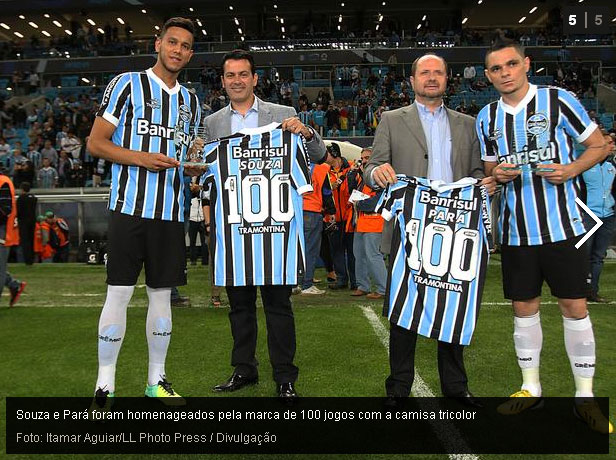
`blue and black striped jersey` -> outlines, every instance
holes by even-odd
[[[515,180],[505,184],[501,195],[499,229],[502,233],[502,244],[515,246],[544,244],[560,241],[583,234],[586,230],[582,218],[582,212],[575,201],[581,185],[578,177],[556,186],[532,172],[538,165],[552,163],[569,164],[577,158],[574,141],[582,142],[588,138],[597,127],[578,100],[566,90],[554,87],[530,85],[530,89],[522,101],[514,109],[500,100],[483,107],[478,116],[476,126],[484,161],[515,164],[520,165],[522,172]]]
[[[387,220],[395,219],[387,292],[383,313],[392,323],[427,337],[450,343],[466,345],[470,343],[477,320],[489,255],[488,242],[491,229],[489,218],[489,201],[485,187],[478,185],[476,179],[466,178],[450,184],[426,179],[399,175],[397,183],[389,186],[382,194],[376,209]]]
[[[116,127],[111,139],[114,144],[132,150],[144,152],[161,153],[179,160],[186,147],[176,148],[174,141],[174,130],[180,119],[187,125],[198,126],[200,122],[200,106],[197,96],[176,82],[176,87],[169,89],[165,84],[151,69],[141,72],[129,72],[118,75],[109,84],[104,92],[97,116],[102,117]],[[150,171],[145,168],[114,163],[112,167],[112,179],[110,191],[109,209],[138,217],[171,221],[184,221],[184,200],[183,167],[169,169],[158,172]]]
[[[298,274],[303,274],[305,251],[303,232],[303,200],[301,195],[313,191],[310,182],[309,162],[303,137],[282,130],[280,123],[273,123],[259,128],[243,130],[233,135],[207,143],[204,150],[205,161],[210,165],[203,179],[205,189],[210,191],[211,228],[215,233],[212,238],[213,270],[214,284],[230,286],[265,285],[297,285]]]

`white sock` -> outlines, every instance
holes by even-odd
[[[593,393],[592,386],[596,360],[594,335],[591,321],[588,315],[582,319],[568,318],[563,317],[565,346],[570,362],[574,378],[576,391],[575,397],[589,398],[593,397]]]
[[[527,317],[514,317],[514,344],[519,367],[521,368],[523,380],[522,389],[528,391],[534,396],[541,396],[542,392],[539,375],[540,359],[540,355],[542,347],[542,331],[539,311],[535,314]]]
[[[109,391],[111,393],[115,391],[115,379],[116,365],[119,353],[123,340],[126,328],[126,311],[134,290],[134,286],[114,286],[108,285],[106,300],[100,316],[98,330],[98,375],[95,390],[99,388]]]
[[[148,385],[155,385],[165,377],[165,362],[167,351],[170,341],[172,327],[170,298],[171,292],[171,288],[160,288],[158,289],[147,287],[147,293],[149,301],[146,325],[146,331],[149,354],[148,379]]]

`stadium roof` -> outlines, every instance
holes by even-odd
[[[278,15],[287,17],[287,24],[295,23],[295,30],[300,32],[306,23],[305,17],[310,15],[313,23],[334,22],[340,14],[349,23],[373,24],[380,13],[386,21],[396,21],[396,28],[413,29],[425,16],[438,28],[453,29],[467,17],[463,27],[517,26],[523,16],[522,26],[543,26],[552,10],[565,6],[605,6],[609,3],[611,25],[616,25],[616,2],[601,0],[564,0],[518,0],[514,2],[506,2],[495,0],[430,0],[411,2],[407,0],[310,0],[304,3],[293,0],[65,0],[0,0],[0,39],[14,39],[15,31],[28,38],[33,34],[42,34],[42,30],[53,36],[63,35],[71,20],[85,26],[88,18],[96,24],[95,28],[102,27],[107,23],[123,27],[122,22],[130,24],[136,35],[156,34],[155,26],[161,26],[166,18],[179,15],[199,19],[206,24],[204,28],[215,29],[209,35],[226,33],[224,25],[238,18],[241,23],[245,22],[248,32],[255,27],[266,30],[275,26],[267,22]]]

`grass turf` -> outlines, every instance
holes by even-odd
[[[104,267],[77,264],[29,266],[13,265],[9,269],[14,276],[29,283],[16,308],[0,307],[0,335],[2,342],[0,396],[78,396],[92,394],[96,376],[96,333],[98,318],[105,296]],[[381,396],[384,392],[383,382],[388,372],[387,351],[359,306],[369,306],[380,316],[382,302],[350,297],[348,291],[328,291],[324,296],[293,296],[298,346],[296,363],[300,369],[297,391],[306,396]],[[231,371],[230,363],[231,337],[226,308],[213,309],[209,305],[208,267],[190,266],[189,284],[179,290],[191,299],[192,307],[175,308],[173,314],[173,335],[167,361],[167,375],[182,396],[212,396],[211,387],[228,377]],[[465,351],[465,362],[472,392],[481,396],[504,396],[519,388],[520,378],[513,349],[511,308],[502,296],[499,259],[495,256],[490,263],[478,325],[471,346]],[[139,396],[143,394],[147,372],[147,348],[144,334],[147,300],[144,283],[141,278],[129,307],[127,331],[118,364],[116,391],[117,396]],[[557,305],[545,287],[542,311],[544,338],[541,374],[545,396],[571,396],[574,390],[569,363],[564,349],[561,320]],[[616,397],[616,324],[613,319],[616,303],[589,305],[595,332],[598,360],[594,392],[600,396]],[[259,309],[259,336],[257,353],[260,360],[260,384],[243,390],[239,396],[273,396],[275,389],[268,360],[263,310]],[[440,394],[434,341],[419,338],[415,364],[419,374],[436,395]],[[607,262],[602,275],[602,295],[616,300],[616,262]],[[0,453],[5,451],[5,403],[3,399],[0,409]],[[257,459],[263,456],[254,455],[220,457]],[[1,305],[8,305],[8,293],[5,289]],[[393,458],[373,454],[364,458]],[[609,449],[614,452],[615,442],[612,436]],[[593,456],[569,456],[580,460]],[[287,455],[288,460],[306,456]],[[325,279],[324,272],[318,271],[316,276]],[[332,459],[348,456],[326,456]]]

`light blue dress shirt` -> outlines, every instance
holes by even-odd
[[[232,115],[231,123],[232,133],[236,133],[241,130],[245,128],[258,128],[258,99],[255,97],[252,107],[248,111],[244,117],[237,111],[230,107]]]
[[[447,183],[453,182],[452,154],[451,132],[447,112],[443,104],[432,113],[425,105],[415,101],[423,128],[427,144],[428,152],[428,179],[435,180],[442,180]]]

